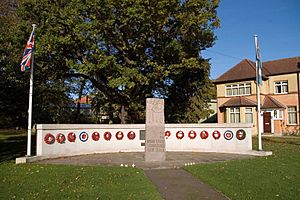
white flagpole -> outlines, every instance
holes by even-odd
[[[257,71],[256,75],[256,79],[257,97],[257,122],[258,140],[258,150],[261,151],[262,149],[262,139],[261,132],[262,134],[261,125],[261,113],[260,96],[260,90],[259,79],[259,75],[261,75],[261,70],[259,73],[259,62],[256,57],[256,71]],[[257,35],[254,35],[255,43],[255,47],[256,53],[257,55],[258,47],[258,42]]]
[[[259,126],[257,127],[258,133],[258,150],[261,151],[262,149],[262,138],[261,121],[262,121],[261,118],[260,97],[260,87],[257,83],[257,105],[258,103],[257,108],[257,116],[258,120],[257,125]]]
[[[31,60],[30,77],[30,83],[29,96],[29,100],[28,117],[28,126],[27,143],[27,155],[25,156],[31,156],[31,140],[32,122],[32,103],[33,85],[33,80],[34,56],[34,51],[35,45],[32,50]],[[32,23],[33,29],[32,33],[34,33],[36,26],[37,25],[33,24]]]

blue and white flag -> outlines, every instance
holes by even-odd
[[[260,54],[260,50],[258,44],[257,35],[255,38],[256,57],[256,64],[257,70],[256,68],[257,75],[256,73],[257,80],[257,84],[260,86],[262,86],[262,64]]]

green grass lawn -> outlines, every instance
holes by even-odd
[[[24,164],[18,165],[11,163],[5,163],[0,165],[1,174],[0,177],[0,199],[84,199],[161,199],[155,188],[145,176],[143,170],[131,168],[110,167],[92,166],[72,166],[52,165],[30,164]]]
[[[260,157],[247,160],[232,161],[212,164],[205,164],[185,167],[185,169],[206,183],[207,183],[223,193],[231,199],[273,199],[271,200],[280,199],[300,199],[300,138],[267,138],[263,140],[263,149],[273,151],[273,155],[268,157]],[[254,150],[257,145],[256,143],[257,139],[255,137],[254,142]]]
[[[34,164],[24,164],[18,165],[14,164],[15,158],[26,154],[26,132],[22,131],[6,131],[0,130],[0,199],[161,199],[160,195],[141,169],[113,167],[95,166],[72,166],[56,165]],[[209,184],[227,196],[231,199],[300,199],[300,137],[268,138],[264,138],[263,145],[264,150],[269,150],[273,151],[273,155],[268,157],[257,157],[252,159],[226,162],[211,164],[204,164],[185,167],[187,170],[203,181]],[[257,137],[254,140],[254,149],[257,149]],[[33,155],[35,146],[35,139],[33,135]]]
[[[0,163],[11,161],[17,157],[21,157],[26,155],[27,146],[27,132],[24,130],[1,130],[0,128]],[[33,156],[35,153],[35,145],[36,141],[35,140],[35,136],[32,136],[32,150]]]
[[[72,166],[56,165],[34,164],[24,164],[16,165],[14,158],[20,156],[26,155],[26,133],[23,131],[6,131],[0,130],[0,146],[1,150],[0,157],[0,199],[77,199],[162,199],[152,184],[145,175],[143,170],[132,168],[109,167],[95,166]]]

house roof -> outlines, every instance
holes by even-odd
[[[90,104],[92,100],[91,97],[87,96],[82,96],[84,97],[80,97],[82,98],[80,99],[75,100],[75,104],[76,103],[80,102],[80,104]]]
[[[263,68],[264,68],[270,73],[265,75],[268,75],[266,76],[275,75],[291,73],[300,72],[300,57],[298,56],[299,57],[288,58],[276,60],[271,61],[263,62]]]
[[[221,83],[232,82],[248,80],[255,80],[256,78],[256,70],[255,63],[249,59],[245,59],[230,69],[222,75],[215,80],[214,83]],[[270,61],[264,62],[262,64],[262,71],[263,79],[267,79],[268,76],[283,74],[291,73],[300,72],[300,57],[294,57],[292,58],[288,58]]]
[[[256,107],[257,105],[257,103],[245,97],[241,96],[237,97],[234,97],[230,99],[226,102],[220,106],[220,108],[231,107]],[[264,109],[284,109],[287,107],[284,105],[274,98],[268,95],[266,95],[263,101],[261,108]]]
[[[222,105],[221,104],[220,108],[225,107],[256,107],[257,105],[257,103],[245,97],[241,96],[237,97],[234,97],[230,99]]]
[[[260,108],[265,109],[284,109],[287,107],[272,97],[268,95],[266,95],[263,101],[262,107]]]

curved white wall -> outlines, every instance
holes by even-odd
[[[128,124],[124,125],[120,124],[103,125],[89,124],[39,124],[37,127],[37,156],[64,156],[97,153],[120,152],[144,152],[144,147],[142,144],[146,141],[140,139],[140,131],[145,129],[145,124]],[[168,138],[166,135],[166,151],[184,151],[207,152],[241,153],[252,150],[252,141],[251,124],[165,124],[165,131],[169,131],[171,134]],[[55,140],[53,144],[47,144],[44,140],[46,135],[51,133],[56,139],[57,133],[63,133],[67,140],[61,144]],[[236,138],[238,130],[244,130],[246,134],[244,139],[240,140]],[[74,132],[76,136],[76,140],[73,142],[69,142],[67,137],[70,132]],[[79,139],[79,134],[86,131],[88,139],[84,142]],[[99,141],[94,141],[91,136],[93,132],[97,132],[101,135]],[[125,134],[122,140],[117,140],[116,135],[117,131],[121,131]],[[113,135],[110,140],[104,140],[104,132],[109,132]],[[210,135],[205,139],[200,138],[200,133],[205,130]],[[131,131],[135,132],[136,136],[132,141],[126,135]],[[175,134],[179,131],[183,131],[184,135],[183,139],[178,139]],[[196,132],[196,136],[193,140],[187,135],[192,130]],[[220,139],[215,139],[212,135],[214,131],[220,132]],[[227,140],[225,137],[225,131],[232,133],[232,138],[227,135]]]

